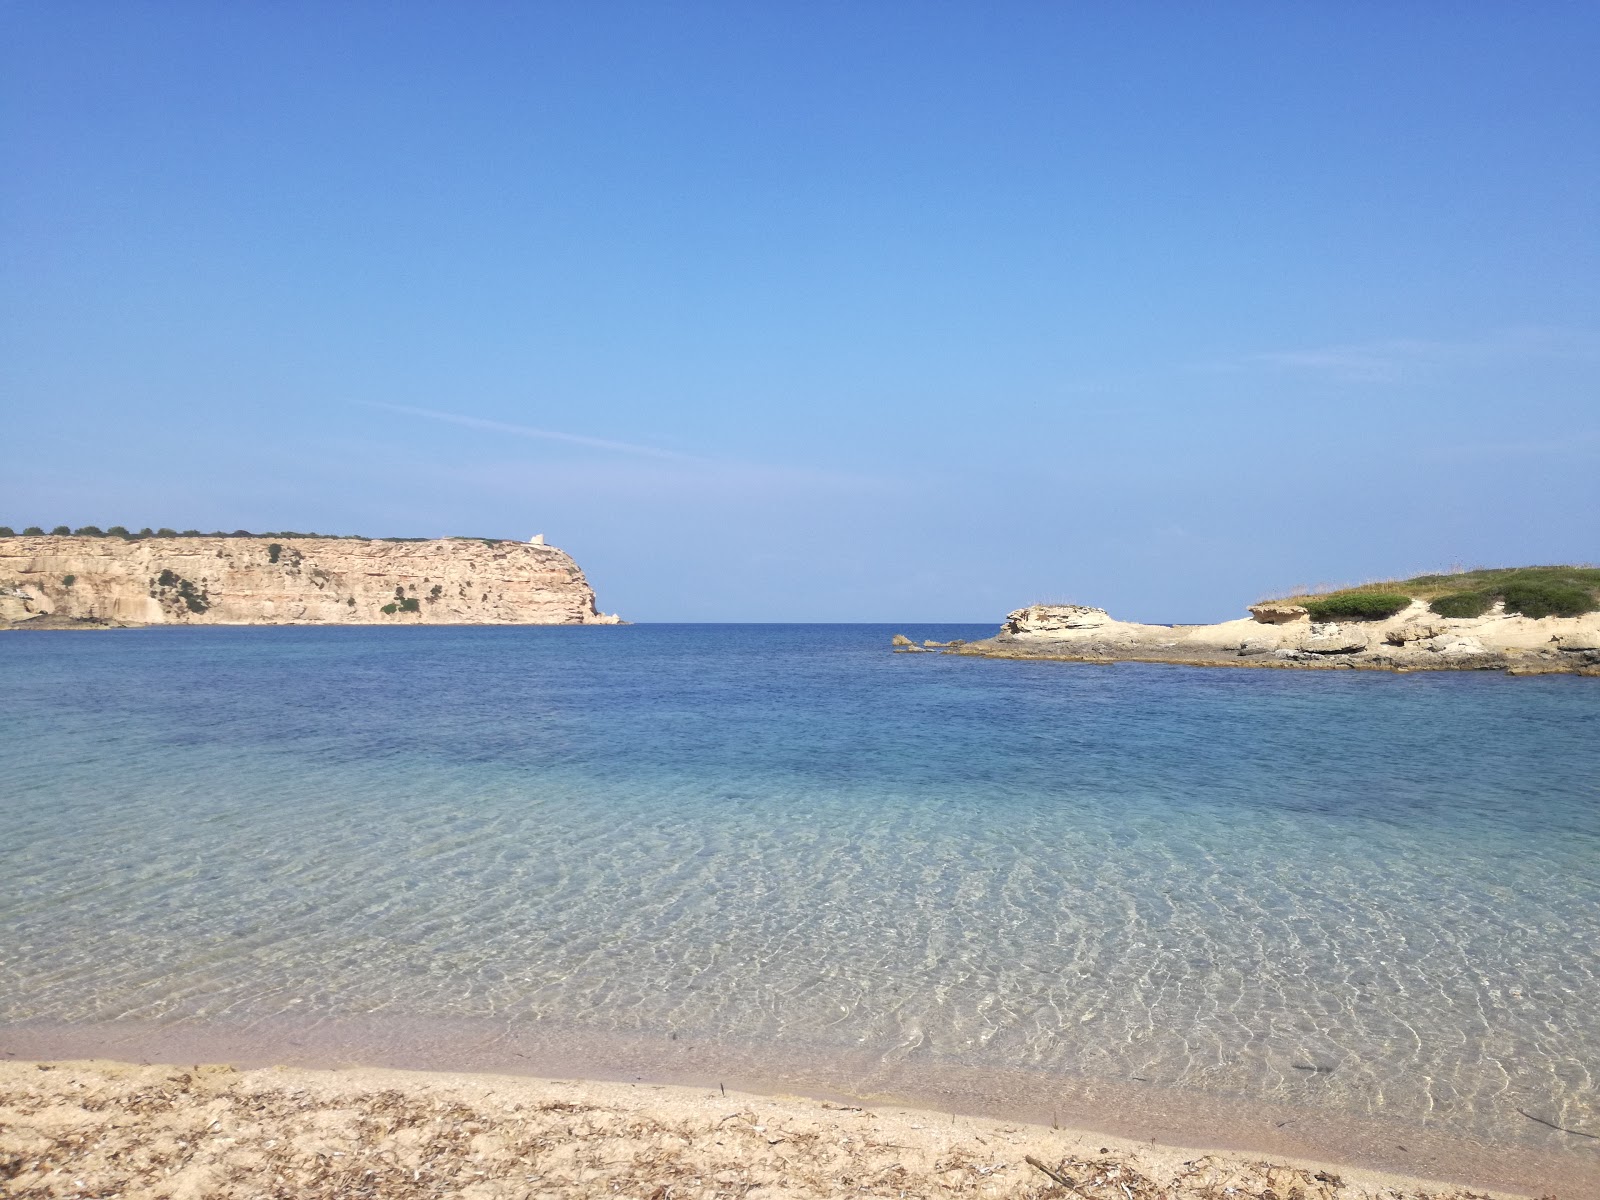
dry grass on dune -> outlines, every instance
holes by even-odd
[[[692,1093],[679,1089],[445,1077],[438,1083],[399,1073],[328,1073],[0,1063],[0,1193],[16,1198],[59,1197],[194,1200],[210,1197],[361,1198],[463,1197],[504,1200],[539,1197],[633,1197],[650,1200],[726,1197],[1075,1197],[1079,1200],[1344,1200],[1381,1195],[1394,1200],[1466,1200],[1472,1193],[1373,1192],[1348,1186],[1337,1175],[1219,1155],[1185,1158],[1179,1151],[1087,1149],[1083,1135],[975,1121],[949,1122],[937,1114],[879,1112],[819,1102]]]
[[[1503,588],[1512,584],[1561,585],[1577,587],[1592,593],[1600,592],[1600,567],[1593,564],[1573,564],[1500,568],[1462,567],[1400,579],[1381,579],[1341,584],[1302,584],[1261,597],[1261,602],[1300,603],[1334,594],[1402,592],[1416,599],[1429,600],[1441,595],[1464,591]]]

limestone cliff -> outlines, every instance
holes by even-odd
[[[90,621],[119,624],[616,624],[621,618],[599,614],[592,589],[574,560],[560,549],[540,544],[460,538],[423,541],[215,536],[130,539],[81,536],[14,536],[0,538],[0,622],[55,624]]]

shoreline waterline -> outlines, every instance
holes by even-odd
[[[1021,1124],[887,1103],[851,1104],[718,1087],[365,1068],[239,1068],[226,1064],[154,1064],[70,1060],[46,1063],[0,1061],[0,1164],[30,1194],[70,1173],[74,1189],[95,1194],[293,1194],[300,1197],[415,1196],[721,1195],[750,1193],[816,1200],[847,1194],[887,1197],[955,1195],[1045,1200],[1067,1182],[1080,1200],[1211,1200],[1219,1194],[1304,1196],[1309,1200],[1488,1200],[1520,1193],[1467,1191],[1443,1181],[1274,1157],[1273,1161],[1198,1147],[1136,1142],[1090,1130]],[[106,1124],[100,1116],[110,1109],[135,1118]]]
[[[1515,1115],[1521,1135],[1514,1142],[1463,1138],[1424,1119],[1342,1113],[1276,1098],[1228,1097],[1168,1084],[1070,1077],[1035,1071],[920,1061],[890,1062],[868,1051],[807,1055],[782,1047],[739,1046],[654,1036],[533,1027],[509,1030],[492,1022],[369,1020],[258,1021],[233,1029],[221,1024],[113,1022],[84,1026],[0,1026],[0,1062],[108,1062],[147,1065],[227,1064],[241,1070],[408,1072],[441,1080],[467,1076],[717,1090],[875,1108],[908,1109],[955,1118],[1018,1123],[1147,1146],[1250,1157],[1511,1194],[1577,1200],[1600,1198],[1600,1145]]]

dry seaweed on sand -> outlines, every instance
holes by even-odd
[[[0,1063],[0,1191],[9,1197],[194,1200],[265,1197],[278,1199],[455,1197],[489,1200],[580,1196],[681,1200],[726,1197],[1076,1197],[1080,1200],[1351,1200],[1373,1194],[1348,1188],[1337,1175],[1219,1156],[1189,1159],[1128,1150],[1085,1156],[1061,1152],[1068,1135],[978,1122],[944,1124],[923,1114],[893,1114],[818,1103],[591,1085],[381,1074],[384,1082],[345,1073],[165,1069],[70,1063],[48,1073]]]

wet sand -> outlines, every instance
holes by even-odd
[[[359,1068],[336,1070],[137,1065],[100,1061],[0,1063],[0,1190],[13,1197],[360,1197],[460,1196],[477,1198],[571,1196],[670,1198],[734,1196],[804,1197],[1076,1196],[1083,1200],[1224,1200],[1243,1195],[1275,1200],[1426,1200],[1486,1195],[1444,1183],[1244,1154],[1134,1142],[1087,1131],[1021,1124],[890,1105],[864,1105],[682,1086]]]

